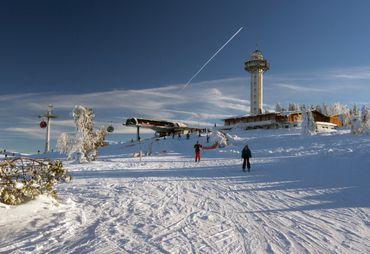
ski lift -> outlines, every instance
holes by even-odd
[[[42,120],[39,125],[40,125],[40,128],[46,128],[47,126],[47,125],[46,121]]]
[[[111,125],[110,124],[107,128],[107,132],[112,133],[114,131],[114,127]]]

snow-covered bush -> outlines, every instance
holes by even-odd
[[[309,110],[303,113],[302,131],[302,134],[305,135],[312,135],[316,134],[316,125],[311,111]]]
[[[61,161],[57,161],[25,158],[18,158],[0,163],[0,202],[11,205],[16,205],[21,204],[33,199],[41,194],[47,194],[52,195],[55,199],[57,194],[54,188],[55,184],[59,182],[69,182],[71,178],[67,170],[63,166]]]
[[[88,162],[96,160],[98,152],[98,148],[103,146],[105,142],[105,138],[107,134],[107,130],[103,128],[94,132],[94,125],[93,120],[95,116],[92,109],[86,107],[80,106],[76,106],[73,112],[74,121],[76,125],[76,134],[72,142],[68,135],[64,133],[59,137],[58,142],[58,147],[59,151],[63,153],[67,153],[69,159],[73,159],[78,162]]]

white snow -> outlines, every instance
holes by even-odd
[[[227,135],[230,141],[228,146],[213,150],[205,150],[200,163],[194,163],[193,146],[198,139],[206,147],[206,137],[186,139],[146,140],[140,143],[127,143],[111,145],[102,149],[98,161],[85,164],[63,163],[72,171],[73,179],[71,183],[58,185],[59,203],[45,196],[15,208],[0,203],[0,253],[310,253],[370,253],[370,136],[355,136],[343,130],[333,134],[306,136],[300,135],[300,129],[236,131]],[[246,143],[252,150],[252,170],[249,174],[241,171],[240,151]],[[133,153],[146,152],[152,146],[152,156],[132,157]]]

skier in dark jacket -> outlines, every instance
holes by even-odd
[[[250,162],[249,160],[252,156],[251,152],[248,146],[249,145],[245,145],[245,147],[243,148],[241,157],[243,158],[243,166],[242,166],[244,173],[245,171],[246,165],[249,173],[250,172],[250,168],[251,168]]]
[[[195,162],[200,162],[201,153],[202,145],[198,143],[200,142],[198,140],[197,142],[194,146],[195,152]]]

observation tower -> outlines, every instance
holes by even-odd
[[[257,49],[251,55],[250,59],[247,62],[246,60],[244,69],[251,74],[250,106],[250,114],[254,115],[263,114],[263,73],[269,69],[269,63],[264,58],[261,51]]]

